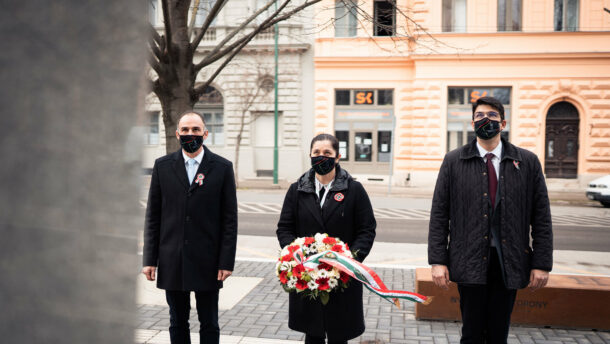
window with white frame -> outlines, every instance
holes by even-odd
[[[579,0],[555,0],[554,7],[554,31],[578,31],[579,21],[578,19],[579,15]]]
[[[159,123],[160,111],[147,111],[148,122],[146,127],[145,138],[145,144],[151,145],[155,145],[159,144]]]
[[[442,11],[442,32],[466,32],[466,0],[443,0]]]
[[[448,87],[448,94],[447,117],[447,152],[467,144],[476,137],[471,124],[472,120],[472,105],[479,97],[489,96],[497,98],[503,104],[505,111],[505,118],[507,125],[501,134],[507,140],[510,128],[511,100],[511,87],[475,87]]]
[[[522,0],[498,0],[497,7],[497,17],[498,31],[522,31]]]
[[[374,0],[374,36],[394,36],[396,31],[396,13],[395,2],[387,0]]]
[[[225,144],[223,107],[223,96],[217,89],[211,86],[208,86],[205,91],[194,106],[194,110],[202,114],[204,118],[206,128],[209,132],[207,140],[204,142],[208,145],[217,146]]]
[[[353,37],[357,35],[357,19],[356,4],[350,0],[336,0],[335,5],[335,37]]]

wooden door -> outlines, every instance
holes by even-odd
[[[577,109],[571,104],[567,102],[560,102],[552,105],[547,114],[546,128],[545,161],[545,173],[548,178],[577,178],[578,156],[578,152],[579,144],[578,140],[579,128],[579,117]]]

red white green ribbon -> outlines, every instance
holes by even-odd
[[[199,186],[201,186],[205,177],[204,176],[201,172],[200,174],[198,174],[195,180],[195,183],[199,184]]]
[[[400,303],[399,299],[403,299],[424,304],[429,304],[433,298],[411,292],[398,290],[391,290],[387,288],[379,276],[370,268],[353,259],[329,250],[313,255],[304,260],[304,254],[299,250],[292,253],[296,261],[304,265],[306,269],[311,270],[316,268],[319,263],[325,263],[330,265],[345,273],[364,284],[369,290],[390,302],[400,308]]]

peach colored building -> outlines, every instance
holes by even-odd
[[[399,0],[395,9],[388,0],[374,1],[324,0],[317,8],[316,19],[322,29],[317,35],[315,43],[315,131],[335,133],[340,140],[340,150],[345,159],[341,164],[360,180],[386,183],[390,177],[394,185],[430,186],[434,184],[438,169],[445,153],[466,143],[474,137],[471,125],[471,101],[482,95],[494,95],[505,103],[508,125],[506,134],[510,141],[537,154],[548,178],[580,187],[593,178],[610,173],[610,0]],[[373,24],[365,12],[376,18]]]

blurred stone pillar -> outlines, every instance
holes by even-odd
[[[145,1],[111,0],[107,1],[77,0],[32,1],[10,0],[0,4],[0,185],[0,343],[132,343],[135,318],[135,280],[140,264],[137,254],[137,233],[142,227],[138,198],[139,140],[130,136],[140,112],[146,61],[145,54],[147,9]]]

